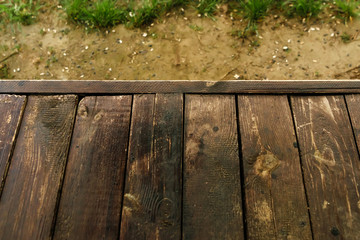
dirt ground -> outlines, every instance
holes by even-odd
[[[193,9],[176,10],[150,26],[143,29],[128,29],[122,25],[117,26],[107,32],[94,31],[88,34],[83,27],[68,23],[62,9],[57,9],[39,15],[39,22],[29,26],[23,26],[15,33],[9,29],[0,35],[0,61],[17,50],[20,50],[2,63],[2,67],[6,66],[9,70],[8,78],[18,79],[103,80],[210,80],[255,79],[281,80],[286,79],[360,79],[360,21],[356,20],[345,25],[340,20],[331,18],[304,23],[299,19],[286,19],[280,15],[267,16],[258,26],[259,35],[244,39],[237,37],[236,31],[244,29],[246,23],[240,18],[233,18],[226,10],[226,6],[222,6],[214,21],[209,18],[199,18]],[[345,32],[350,38],[347,44],[341,39]]]

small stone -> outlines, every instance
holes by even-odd
[[[317,60],[313,60],[314,64],[315,63],[319,62]]]
[[[86,50],[90,47],[87,46],[85,46],[85,50]]]
[[[142,35],[143,37],[147,37],[147,33],[143,33]]]
[[[112,70],[112,68],[107,69],[111,72]]]
[[[236,75],[235,73],[234,78],[238,80],[240,77],[237,73]]]
[[[115,33],[117,31],[113,29],[112,32]]]
[[[83,73],[81,76],[80,74],[80,78],[83,78],[84,77]]]
[[[285,46],[283,47],[283,51],[288,51],[289,49],[289,47]]]
[[[107,47],[103,50],[108,51],[110,49]]]
[[[46,74],[44,73],[40,73],[40,76],[44,76]]]
[[[16,70],[17,72],[21,72],[19,71],[22,69],[18,68]]]
[[[151,53],[154,49],[152,48],[150,49]]]

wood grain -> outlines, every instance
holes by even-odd
[[[132,93],[227,93],[320,93],[360,93],[360,80],[272,80],[268,81],[260,80],[232,80],[228,81],[224,80],[218,81],[194,80],[153,80],[149,81],[143,80],[65,80],[0,80],[0,93],[36,93],[67,94],[71,93],[75,94],[106,94],[111,93],[115,94]]]
[[[186,95],[185,100],[185,151],[184,170],[183,221],[183,239],[244,239],[242,215],[241,188],[239,154],[236,114],[235,97],[227,95]]]
[[[132,96],[93,96],[82,99],[79,105],[77,115],[66,172],[55,231],[54,239],[117,239],[119,231],[119,226],[123,188],[124,170],[126,161]]]
[[[312,239],[306,199],[302,177],[299,155],[296,144],[295,132],[287,96],[272,96],[242,95],[238,97],[239,119],[244,175],[246,212],[248,239]]]
[[[183,100],[181,94],[158,94],[156,95],[135,95],[134,100],[131,131],[130,136],[129,155],[127,167],[126,181],[123,210],[121,224],[120,239],[162,239],[166,240],[175,239],[180,239],[181,235],[181,184],[182,168],[181,164],[182,156],[182,142]]]
[[[304,171],[305,184],[308,196],[312,226],[314,239],[357,239],[360,235],[360,166],[359,159],[346,107],[343,96],[316,96],[292,97],[291,99],[301,155]]]
[[[10,162],[10,158],[15,141],[15,138],[19,128],[21,119],[26,103],[26,96],[6,95],[0,95],[0,181],[0,197],[2,190],[4,184]]]
[[[60,186],[63,175],[75,115],[75,111],[77,100],[76,96],[67,95],[65,96],[31,96],[29,97],[23,120],[14,151],[0,203],[0,239],[49,239],[51,236],[51,230]]]

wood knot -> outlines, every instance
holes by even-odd
[[[266,151],[266,153],[261,155],[257,157],[254,167],[257,175],[265,177],[265,176],[269,176],[280,164],[280,160],[272,153],[268,151]]]
[[[326,146],[322,152],[321,152],[318,150],[316,150],[313,156],[319,163],[327,165],[332,167],[336,165],[336,163],[333,151],[331,148],[327,147]]]
[[[167,198],[162,198],[158,203],[157,210],[158,220],[162,221],[161,222],[161,224],[168,226],[168,225],[172,225],[174,224],[174,220],[175,208],[173,201]]]
[[[81,117],[87,117],[88,115],[88,111],[89,111],[87,106],[83,105],[80,105],[78,111],[78,115]]]

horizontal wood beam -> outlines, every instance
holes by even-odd
[[[332,93],[360,93],[360,80],[244,80],[222,81],[177,80],[165,81],[167,80],[155,80],[151,81],[137,80],[110,80],[18,80],[0,80],[0,93],[15,93],[48,94],[108,94],[141,93],[258,93],[276,94],[289,93],[293,94],[300,93],[309,93],[313,94],[320,93]]]

